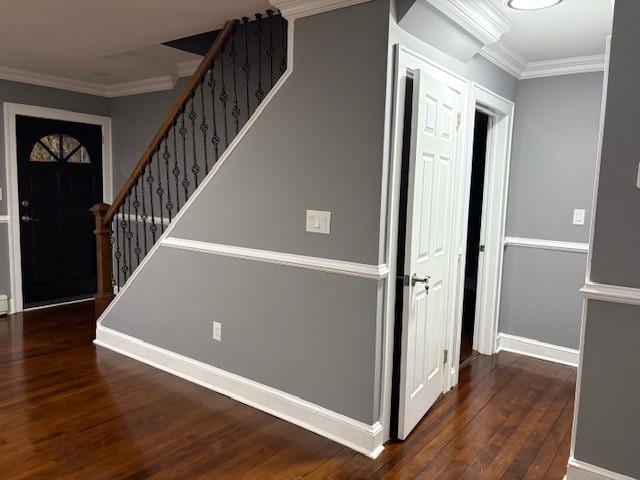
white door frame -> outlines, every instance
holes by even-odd
[[[23,311],[23,302],[19,211],[16,136],[16,119],[17,115],[90,124],[101,126],[103,138],[102,149],[103,202],[110,203],[113,195],[111,117],[93,115],[64,110],[21,104],[4,102],[4,127],[6,174],[9,251],[10,279],[10,313]]]
[[[418,68],[446,84],[460,95],[460,103],[462,114],[461,123],[458,133],[458,147],[456,151],[456,167],[461,164],[466,154],[466,131],[465,110],[468,94],[468,81],[462,77],[400,44],[394,46],[395,68],[393,75],[394,87],[390,100],[390,104],[392,115],[390,119],[390,160],[386,228],[386,262],[390,269],[385,296],[385,317],[383,329],[383,344],[381,402],[381,420],[384,430],[384,438],[388,440],[391,417],[391,405],[393,362],[393,351],[395,320],[395,279],[397,274],[398,226],[403,137],[405,86],[405,78]],[[449,345],[452,334],[452,325],[447,325],[446,345]],[[446,376],[444,390],[449,388],[448,374]],[[450,306],[453,299],[451,288],[449,294]],[[460,174],[454,169],[455,176]],[[450,279],[450,285],[456,284]]]
[[[459,228],[454,233],[456,240],[459,270],[455,310],[454,333],[451,339],[450,350],[453,359],[449,387],[451,388],[458,383],[460,356],[459,348],[461,338],[464,272],[466,260],[466,247],[475,118],[476,109],[490,115],[484,187],[485,194],[483,202],[481,242],[486,247],[479,264],[477,296],[474,335],[474,348],[483,354],[490,355],[495,354],[500,300],[510,162],[514,107],[514,103],[473,82],[470,85],[470,91],[466,114],[468,125],[466,132],[466,153],[458,180],[458,190],[456,196],[456,224]]]

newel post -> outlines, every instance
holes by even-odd
[[[95,220],[95,228],[94,232],[96,240],[97,278],[97,291],[95,296],[96,304],[100,304],[102,309],[110,302],[113,297],[112,274],[112,254],[109,225],[105,220],[106,214],[111,206],[102,202],[91,207],[90,211],[94,214]]]

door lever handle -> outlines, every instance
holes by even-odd
[[[26,223],[31,222],[39,222],[39,219],[33,218],[27,215],[22,215],[21,217],[21,221]]]
[[[430,278],[429,276],[425,276],[421,278],[414,274],[411,279],[411,285],[415,287],[416,283],[423,283],[427,285],[428,285]]]

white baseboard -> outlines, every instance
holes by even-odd
[[[287,393],[150,344],[141,340],[102,326],[98,324],[94,343],[227,396],[335,441],[371,458],[376,458],[383,449],[383,428],[379,422],[369,425],[337,413]]]
[[[636,480],[634,478],[607,470],[584,462],[579,461],[573,458],[570,458],[568,464],[565,480]]]
[[[575,367],[577,367],[579,362],[579,350],[569,348],[546,343],[535,340],[502,333],[499,333],[496,342],[496,352],[502,351],[506,351],[536,358]]]

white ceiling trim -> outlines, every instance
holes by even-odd
[[[486,45],[479,54],[519,80],[533,78],[602,71],[604,70],[604,54],[600,55],[583,56],[551,60],[547,61],[527,62],[520,56],[506,45],[498,44]]]
[[[533,62],[529,62],[526,68],[521,75],[522,79],[579,73],[602,71],[604,70],[605,54],[584,56],[547,61]]]
[[[179,77],[190,77],[195,71],[201,60],[182,62],[177,65],[175,74],[162,76],[110,85],[105,85],[97,83],[80,81],[72,79],[23,70],[0,66],[0,79],[58,89],[110,98],[173,89]]]
[[[426,0],[431,4],[452,20],[458,24],[486,45],[497,42],[502,36],[513,28],[512,22],[508,19],[496,8],[491,4],[482,0]]]
[[[497,66],[518,79],[522,77],[522,72],[526,69],[527,63],[524,58],[511,49],[499,43],[491,45],[487,45],[478,53],[482,56],[493,63]]]
[[[370,0],[268,0],[272,5],[281,12],[284,17],[289,20],[317,14],[337,9],[355,5],[369,1]]]

